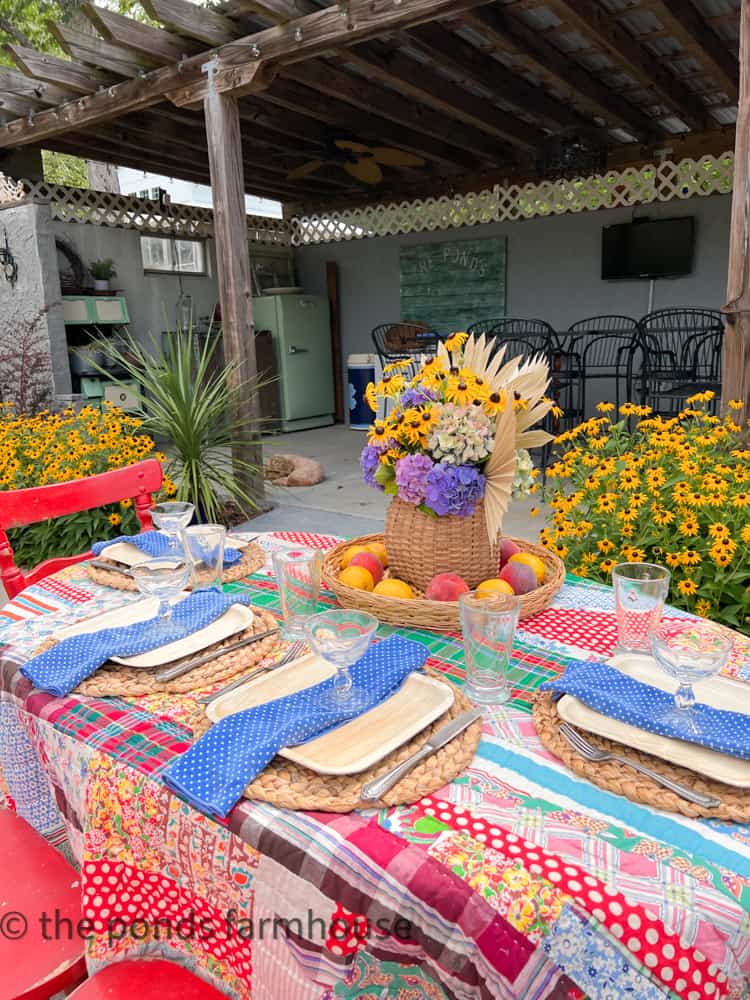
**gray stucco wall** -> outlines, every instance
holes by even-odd
[[[508,241],[507,316],[543,318],[561,330],[577,320],[602,313],[622,313],[639,318],[648,310],[648,281],[605,282],[600,279],[601,229],[605,225],[632,220],[633,210],[617,209],[411,235],[370,239],[302,248],[296,252],[297,277],[307,293],[326,294],[325,262],[338,262],[342,333],[344,354],[373,351],[370,332],[375,325],[399,319],[399,249],[401,245],[507,235]],[[656,281],[654,308],[673,306],[722,306],[725,296],[731,198],[721,195],[640,207],[636,215],[660,218],[694,215],[697,221],[694,272],[686,278]]]
[[[122,291],[125,295],[131,320],[130,329],[134,336],[144,341],[166,329],[175,327],[176,319],[176,304],[179,294],[179,280],[175,275],[144,273],[140,250],[140,235],[139,231],[60,222],[53,222],[55,235],[61,236],[75,248],[87,267],[92,260],[112,258],[118,275],[111,283],[112,287]],[[218,297],[218,290],[212,240],[206,240],[210,272],[208,276],[182,275],[183,292],[192,296],[194,321],[205,315],[211,316]]]
[[[51,357],[55,392],[59,394],[71,393],[71,385],[52,222],[48,205],[22,204],[0,210],[0,236],[4,245],[6,232],[10,249],[18,263],[18,279],[14,287],[0,276],[0,330],[4,335],[13,334],[21,322],[34,319],[46,306],[46,312],[40,316],[38,327],[40,337],[48,339]]]

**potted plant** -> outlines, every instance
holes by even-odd
[[[375,420],[360,461],[365,482],[393,497],[386,516],[385,541],[391,566],[396,575],[423,589],[437,573],[454,572],[472,585],[495,576],[498,562],[497,548],[502,519],[512,497],[532,488],[533,470],[526,448],[543,445],[551,438],[545,431],[531,429],[554,405],[544,394],[549,378],[548,366],[542,359],[504,358],[504,349],[496,350],[494,340],[455,332],[439,349],[437,356],[423,359],[416,375],[410,377],[413,359],[387,364],[377,385],[370,383],[365,394],[371,409],[376,410],[379,398],[386,398],[392,407],[386,420]]]
[[[116,277],[116,271],[113,260],[110,258],[90,262],[89,271],[94,281],[94,287],[95,291],[107,291],[111,288],[109,283],[111,278]]]

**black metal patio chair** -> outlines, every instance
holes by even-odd
[[[640,376],[643,357],[640,341],[640,330],[637,320],[625,315],[609,314],[592,317],[577,322],[568,327],[566,348],[572,359],[578,363],[578,394],[577,409],[581,419],[587,415],[587,393],[589,382],[597,380],[615,380],[615,404],[619,411],[622,387],[629,398],[632,392],[632,381]]]
[[[698,384],[698,368],[704,353],[712,351],[710,347],[716,337],[723,338],[724,328],[722,313],[711,309],[662,309],[644,316],[639,323],[643,353],[642,398],[657,412],[673,413],[675,403],[681,396],[683,387]]]
[[[708,405],[709,411],[715,413],[719,410],[722,384],[722,362],[724,330],[716,330],[705,334],[697,334],[689,338],[685,343],[679,369],[688,374],[685,380],[668,385],[659,383],[648,400],[656,413],[666,416],[674,416],[684,407],[688,398],[698,393],[711,389],[715,395]]]

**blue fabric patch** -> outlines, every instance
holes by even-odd
[[[130,536],[125,535],[109,540],[97,542],[92,545],[92,553],[97,557],[102,554],[107,547],[116,543],[124,542],[133,545],[148,555],[153,558],[174,555],[174,550],[170,547],[171,537],[162,532],[153,530]],[[223,560],[225,568],[234,565],[242,558],[242,554],[239,550],[225,546]]]

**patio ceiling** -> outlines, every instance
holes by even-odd
[[[500,180],[531,180],[567,146],[601,148],[609,166],[640,162],[667,148],[670,158],[721,152],[732,145],[739,86],[738,47],[739,0],[517,0],[489,3],[484,0],[352,0],[327,7],[322,0],[228,0],[219,8],[200,8],[185,0],[142,0],[156,28],[86,2],[77,21],[52,27],[70,61],[11,44],[7,49],[18,69],[0,68],[0,169],[4,150],[27,144],[209,183],[209,161],[203,102],[211,87],[238,97],[245,190],[305,207],[335,206],[476,189]],[[369,186],[346,173],[336,139],[406,151],[423,159],[424,166],[383,167],[383,181]],[[323,167],[303,176],[288,176],[308,161],[320,159]]]

